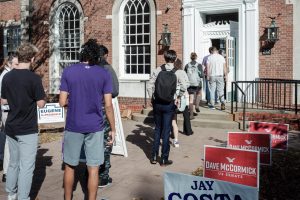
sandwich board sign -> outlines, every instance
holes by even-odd
[[[42,108],[38,108],[37,111],[38,122],[39,124],[50,123],[54,123],[65,122],[65,117],[64,108],[59,106],[59,103],[48,103]]]
[[[288,148],[288,135],[289,125],[287,124],[274,123],[264,122],[260,122],[250,121],[249,124],[249,132],[264,133],[272,134],[271,135],[272,147],[273,149],[282,150],[287,150]]]
[[[229,148],[242,149],[259,151],[260,153],[260,164],[267,165],[271,165],[271,135],[269,134],[259,133],[255,133],[235,132],[229,132],[228,135],[228,142],[227,147]]]
[[[209,146],[204,145],[204,169],[203,176],[207,178],[211,178],[219,180],[226,181],[238,184],[246,185],[247,186],[259,188],[259,152],[257,151],[249,150],[233,149],[221,147]]]
[[[113,145],[112,153],[114,154],[123,155],[124,157],[128,157],[128,154],[125,139],[124,135],[124,131],[122,123],[121,116],[119,108],[118,100],[117,98],[113,98],[112,100],[113,106],[114,111],[115,121],[116,132],[115,141]]]
[[[166,172],[164,175],[164,199],[169,200],[258,200],[258,189],[253,187],[246,186],[223,181],[196,176],[189,175],[178,173]]]

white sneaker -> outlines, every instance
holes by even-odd
[[[17,200],[17,194],[12,194],[14,195],[8,195],[8,200]]]
[[[179,142],[174,140],[173,144],[175,148],[176,146],[178,149],[179,145]]]

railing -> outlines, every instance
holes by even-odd
[[[252,81],[240,81],[232,82],[231,113],[240,111],[238,110],[243,108],[243,129],[245,129],[245,115],[246,109],[267,110],[278,110],[284,112],[289,111],[298,114],[298,88],[300,88],[300,80],[271,79],[261,78]],[[235,103],[235,109],[234,106],[234,101]]]

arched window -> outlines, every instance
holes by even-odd
[[[59,54],[59,58],[58,60],[60,68],[61,69],[73,63],[75,63],[79,61],[80,38],[80,17],[79,12],[75,5],[70,3],[64,3],[59,10],[58,17],[58,24],[59,26],[57,27],[59,32],[59,49],[58,47]]]
[[[50,40],[50,77],[50,93],[58,93],[58,89],[60,84],[60,79],[63,69],[71,64],[75,63],[79,61],[79,53],[83,40],[83,14],[81,6],[76,0],[67,0],[63,1],[56,1],[52,7],[50,14],[50,33],[51,31]]]
[[[151,66],[151,29],[150,8],[149,4],[147,0],[128,0],[123,9],[123,36],[121,44],[123,48],[124,62],[124,75],[150,74]]]

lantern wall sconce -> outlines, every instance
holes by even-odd
[[[265,28],[264,34],[265,35],[261,36],[260,42],[261,40],[261,51],[263,55],[271,55],[271,50],[274,46],[275,44],[279,39],[279,28],[276,23],[275,19],[281,15],[280,13],[275,17],[268,17],[271,19],[271,23],[270,26],[266,27]]]
[[[267,41],[271,42],[275,42],[274,43],[279,40],[279,28],[276,24],[276,20],[275,22],[276,17],[268,17],[272,20],[270,26],[268,27],[266,27],[267,37]]]
[[[161,45],[167,47],[171,46],[171,32],[169,32],[168,25],[168,24],[163,24],[164,28],[162,33],[161,34],[161,39],[159,43]]]

